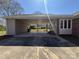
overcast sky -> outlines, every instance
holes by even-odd
[[[49,13],[52,14],[72,14],[77,11],[79,11],[79,0],[45,0],[47,1],[47,5]],[[43,3],[44,0],[18,0],[19,4],[20,2],[25,11],[25,13],[34,13],[35,11],[39,11],[43,13],[47,13],[45,11],[44,1]]]

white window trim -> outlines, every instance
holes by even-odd
[[[60,19],[60,23],[59,21],[60,25],[60,27],[59,25],[60,29],[73,29],[72,28],[72,19]],[[67,28],[64,28],[65,24],[64,26],[64,21],[67,20]],[[68,21],[71,20],[71,24],[70,28],[68,28]],[[61,28],[61,21],[63,21],[63,28]]]

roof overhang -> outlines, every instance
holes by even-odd
[[[39,15],[29,14],[26,14],[22,15],[18,15],[12,16],[8,16],[2,17],[6,19],[12,19],[10,18],[15,19],[48,19],[48,15],[44,14]],[[50,19],[54,19],[65,18],[73,18],[73,15],[49,15]]]

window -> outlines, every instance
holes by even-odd
[[[71,28],[71,20],[68,20],[68,28]]]
[[[64,20],[64,28],[67,28],[67,20]]]
[[[63,28],[63,20],[61,20],[61,28]]]
[[[66,19],[62,19],[64,20],[61,20],[60,26],[61,24],[60,28],[63,29],[70,29],[72,25],[70,24],[72,23],[71,20]]]

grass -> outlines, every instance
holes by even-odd
[[[31,32],[46,32],[50,30],[48,29],[49,30],[46,29],[31,29]]]
[[[0,31],[0,36],[7,34],[6,33],[6,31]]]

